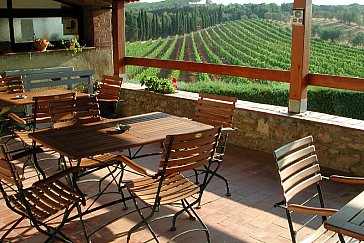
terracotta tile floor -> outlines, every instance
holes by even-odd
[[[214,179],[208,187],[202,201],[202,208],[197,211],[209,228],[213,242],[290,242],[290,237],[284,210],[272,207],[274,203],[281,200],[280,191],[272,155],[229,145],[220,172],[229,179],[232,196],[226,197],[225,184],[220,180]],[[114,205],[87,215],[84,218],[89,233],[94,232],[102,225],[115,219],[113,223],[109,224],[98,231],[91,236],[92,242],[126,242],[126,235],[128,230],[139,221],[139,216],[135,213],[127,214],[133,211],[134,207],[131,201],[127,201],[129,209],[124,211],[121,204]],[[360,192],[363,188],[359,186],[346,186],[323,182],[323,189],[328,207],[339,208]],[[168,231],[171,225],[169,218],[152,224],[161,242],[167,242],[171,237],[184,230],[199,226],[196,221],[192,221],[183,215],[177,220],[177,232]],[[25,221],[10,233],[6,240],[13,242],[44,242],[46,238],[31,227],[28,221]],[[0,198],[0,236],[7,230],[18,216],[7,209],[3,199]],[[78,220],[74,220],[64,227],[63,232],[78,242],[85,242]],[[204,232],[193,232],[176,239],[174,242],[206,242]],[[133,234],[131,242],[154,242],[148,230],[144,229]],[[158,161],[158,156],[138,161],[151,169],[156,168]],[[81,184],[81,189],[89,195],[96,189],[96,183],[90,182]],[[121,198],[116,194],[107,194],[98,200],[95,205],[115,199]],[[25,174],[27,184],[35,180],[34,171],[31,167],[27,167]],[[301,235],[312,232],[320,224],[313,222],[310,228],[306,230]],[[160,213],[175,212],[177,208],[163,207]],[[154,151],[159,149],[158,145],[150,145],[143,151]],[[92,178],[100,178],[105,171],[101,171],[90,176]],[[297,216],[294,220],[296,224],[302,223],[303,218]],[[55,161],[42,162],[42,166],[46,167]],[[126,177],[130,178],[134,176],[127,173]],[[11,146],[17,146],[20,144],[16,143]],[[108,191],[113,191],[113,187]]]

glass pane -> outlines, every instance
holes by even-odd
[[[57,41],[63,39],[70,39],[74,37],[77,33],[77,31],[74,33],[75,35],[66,35],[64,32],[64,26],[61,17],[53,17],[49,18],[18,18],[14,19],[14,23],[15,41],[16,43],[29,42],[39,38],[46,39],[50,41]]]
[[[9,27],[9,23],[8,19],[0,18],[0,54],[10,52],[11,48],[10,35]]]
[[[0,8],[7,8],[7,3],[6,2],[8,1],[4,0],[0,0]]]

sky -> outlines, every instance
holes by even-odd
[[[249,3],[254,3],[258,4],[263,3],[275,3],[279,5],[282,3],[293,3],[293,0],[212,0],[213,3],[221,4],[238,3],[242,4]],[[312,0],[313,4],[318,5],[346,5],[354,3],[363,4],[363,0]],[[141,0],[141,2],[157,2],[162,0]]]

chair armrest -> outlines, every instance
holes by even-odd
[[[28,125],[28,123],[26,119],[22,118],[21,118],[15,114],[13,113],[9,113],[7,116],[11,119],[19,123],[24,125]]]
[[[340,183],[353,184],[360,184],[364,185],[364,177],[351,177],[335,175],[333,175],[329,177],[330,180],[336,182]]]
[[[11,107],[3,107],[5,108],[0,108],[0,116],[6,115],[11,109],[9,108]]]
[[[239,129],[235,127],[234,127],[224,127],[220,130],[223,131],[228,131],[226,132],[235,131]]]
[[[41,153],[43,152],[43,149],[42,148],[37,146],[38,147],[27,149],[26,149],[18,153],[14,154],[11,155],[12,159],[16,160],[32,154]],[[10,153],[14,152],[18,152],[19,150],[15,151],[9,151]]]
[[[34,183],[33,184],[32,186],[36,187],[40,187],[56,181],[72,173],[74,173],[82,171],[82,168],[78,167],[70,167],[58,173],[41,180]]]
[[[330,216],[337,212],[339,210],[327,208],[319,208],[306,206],[294,204],[289,204],[291,205],[288,205],[287,209],[295,212],[304,214],[313,215],[326,216]]]
[[[155,176],[155,173],[154,173],[148,169],[142,166],[141,166],[133,161],[127,157],[123,155],[118,155],[115,159],[121,162],[122,162],[134,170],[140,173],[151,177]]]

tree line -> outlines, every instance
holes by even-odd
[[[187,7],[179,9],[178,8],[170,12],[164,11],[157,11],[149,12],[145,10],[141,10],[137,12],[133,11],[126,11],[126,30],[127,40],[132,41],[154,39],[161,37],[171,36],[177,34],[181,35],[185,33],[189,33],[196,30],[209,27],[217,24],[222,23],[222,5],[218,7],[211,7],[207,6],[199,7]]]
[[[238,4],[223,5],[211,4],[188,4],[188,5],[171,8],[166,7],[158,9],[144,9],[136,10],[133,8],[126,11],[126,33],[128,41],[147,40],[151,38],[156,39],[156,38],[188,33],[201,29],[216,25],[224,22],[245,19],[257,18],[272,19],[283,21],[288,21],[290,17],[288,12],[284,13],[284,7],[273,4],[246,4],[242,5]]]
[[[166,0],[158,3],[131,3],[127,5],[126,18],[126,31],[127,41],[145,40],[188,33],[226,22],[231,21],[245,19],[269,19],[289,23],[292,13],[293,3],[285,3],[280,5],[274,4],[239,4],[219,5],[211,3],[209,4],[196,4],[197,0]],[[313,5],[313,17],[318,18],[335,19],[350,25],[356,23],[359,27],[364,25],[364,6],[356,4],[337,6]],[[314,25],[313,30],[313,34],[322,38],[334,41],[340,38],[342,32],[335,30],[327,30]],[[355,34],[348,38],[350,43],[357,45],[363,45],[364,41],[363,38],[364,34]]]

